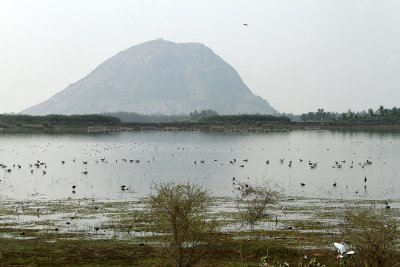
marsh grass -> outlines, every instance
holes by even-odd
[[[0,212],[0,266],[16,265],[21,266],[175,266],[176,263],[165,248],[166,236],[146,215],[147,211],[142,201],[135,200],[123,202],[119,201],[95,201],[91,199],[43,201],[19,201],[3,200]],[[264,227],[266,220],[259,220],[260,227],[255,227],[252,231],[228,226],[234,224],[240,224],[240,217],[235,208],[235,200],[226,198],[217,200],[204,215],[205,219],[218,220],[225,226],[217,232],[204,234],[209,241],[199,243],[198,252],[207,250],[207,254],[196,262],[195,266],[260,266],[260,259],[265,256],[269,266],[283,266],[284,261],[293,266],[308,266],[299,264],[301,260],[306,265],[314,257],[321,265],[332,266],[340,266],[340,261],[336,258],[337,254],[333,246],[333,242],[343,241],[351,245],[355,244],[339,230],[346,225],[344,217],[349,206],[369,207],[376,204],[375,211],[396,222],[400,212],[396,207],[388,210],[383,209],[383,202],[357,201],[342,201],[311,199],[302,199],[286,200],[281,204],[286,206],[283,213],[281,205],[269,205],[266,212],[278,217],[278,225]],[[399,253],[395,253],[382,260],[388,260],[387,266],[392,266],[400,261]],[[354,256],[346,266],[362,266]],[[35,217],[36,209],[40,207],[40,218]],[[77,212],[76,218],[72,222],[69,217]],[[93,228],[94,224],[101,228],[97,233]],[[396,239],[392,248],[398,252]],[[70,221],[74,227],[66,226],[66,221]],[[351,232],[358,237],[355,226]],[[242,257],[237,251],[242,246]],[[362,255],[356,246],[356,254]],[[308,256],[308,261],[303,260],[304,255]],[[394,207],[398,205],[392,202]]]

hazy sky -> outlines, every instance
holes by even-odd
[[[209,47],[237,70],[246,84],[254,93],[267,99],[272,106],[282,112],[300,113],[323,108],[334,111],[361,110],[382,105],[390,107],[400,105],[400,1],[394,0],[359,1],[345,0],[291,0],[253,0],[249,1],[221,0],[157,0],[0,0],[0,112],[18,112],[32,105],[40,103],[85,76],[102,62],[120,51],[142,42],[160,38],[176,42],[201,42]]]

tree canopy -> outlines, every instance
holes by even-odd
[[[4,114],[0,114],[0,122],[5,123],[12,125],[15,125],[23,123],[32,124],[41,124],[46,123],[52,125],[82,125],[105,124],[115,124],[121,121],[115,117],[96,114],[84,115],[59,115],[55,114],[43,116],[19,115]]]
[[[400,122],[400,108],[394,107],[389,109],[381,105],[375,110],[370,108],[366,111],[362,111],[356,112],[349,110],[343,113],[332,112],[328,112],[323,109],[319,109],[315,112],[311,112],[305,113],[301,115],[301,121],[337,121],[360,122]]]

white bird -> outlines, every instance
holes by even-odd
[[[343,244],[334,242],[334,245],[337,249],[340,254],[338,257],[341,258],[345,257],[345,256],[354,254],[356,252],[352,251],[347,251],[346,246]]]

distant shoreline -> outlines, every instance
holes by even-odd
[[[297,130],[304,130],[308,131],[323,130],[360,131],[400,131],[400,123],[376,123],[354,122],[282,122],[277,121],[273,122],[229,123],[221,123],[215,122],[211,123],[195,122],[159,123],[115,123],[111,124],[65,125],[20,125],[0,128],[0,134],[73,134],[96,133],[140,132],[193,132],[216,133],[262,133],[287,132]]]

